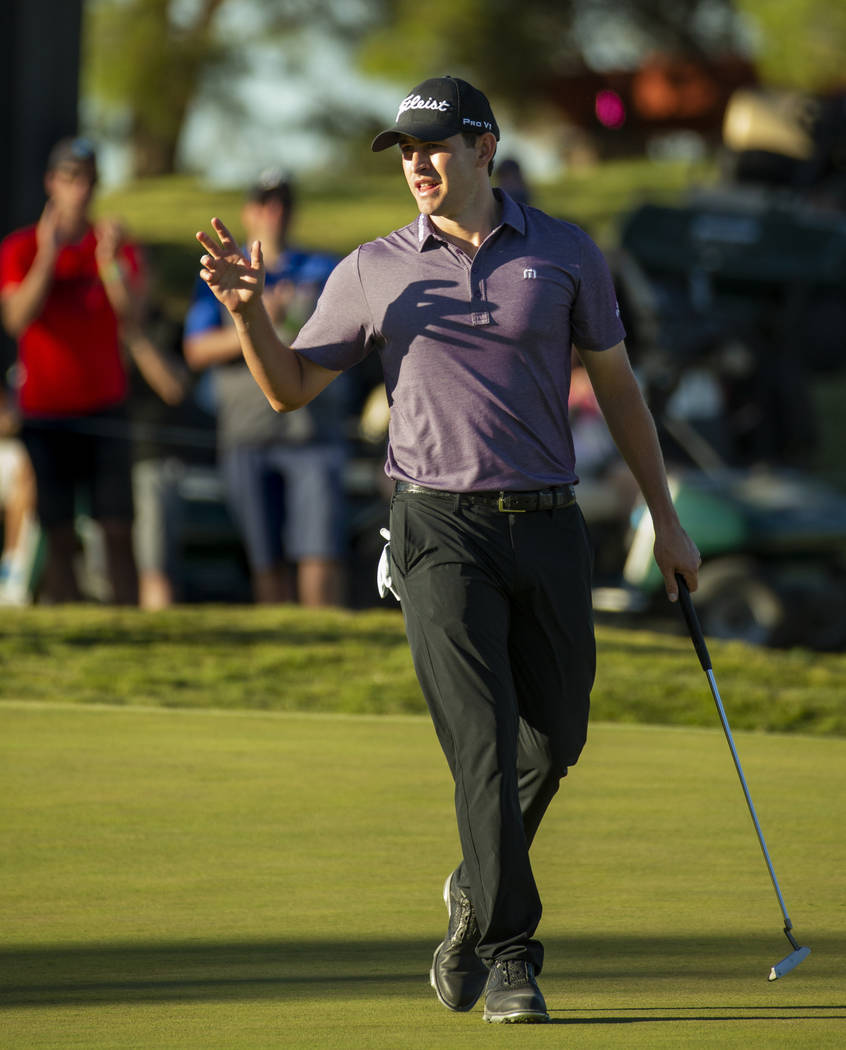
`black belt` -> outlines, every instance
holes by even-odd
[[[576,500],[575,491],[572,485],[558,486],[542,490],[522,491],[506,491],[455,492],[430,488],[414,483],[397,480],[395,487],[397,493],[431,496],[449,499],[458,505],[462,503],[489,506],[506,513],[521,513],[555,509],[572,505]]]

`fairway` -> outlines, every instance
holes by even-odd
[[[563,783],[534,847],[534,865],[546,907],[540,933],[547,952],[542,982],[553,1024],[518,1028],[483,1025],[480,1009],[456,1016],[437,1004],[426,975],[445,922],[440,887],[457,856],[449,777],[427,718],[415,716],[360,716],[73,706],[0,703],[0,817],[2,912],[0,1042],[5,1050],[78,1047],[93,1050],[354,1048],[575,1047],[839,1048],[846,1044],[846,739],[737,733],[737,745],[799,941],[814,949],[808,961],[781,982],[767,983],[769,967],[788,952],[779,910],[721,731],[595,724],[582,762]]]

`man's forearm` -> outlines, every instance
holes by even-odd
[[[233,325],[227,323],[222,327],[215,327],[193,335],[187,336],[184,340],[184,358],[191,369],[198,370],[226,363],[241,358],[242,354],[238,333]]]
[[[671,524],[677,521],[668,486],[664,461],[654,422],[629,363],[625,348],[621,347],[599,353],[581,353],[606,423],[613,439],[638,484],[657,527],[665,522]]]
[[[280,340],[263,303],[259,301],[248,310],[234,314],[233,319],[244,359],[257,383],[274,409],[279,412],[291,411],[300,407],[310,399],[304,388],[302,363],[295,351]]]
[[[604,352],[580,352],[611,435],[637,481],[650,512],[655,532],[654,556],[664,578],[667,594],[672,602],[678,599],[677,573],[682,573],[689,590],[696,590],[700,557],[698,550],[681,525],[670,495],[664,462],[654,421],[631,368],[623,343]]]
[[[23,281],[12,291],[3,296],[2,313],[4,327],[11,338],[18,338],[29,325],[40,315],[48,295],[53,279],[55,261],[37,256]]]
[[[632,398],[624,414],[611,411],[605,418],[616,445],[636,480],[655,524],[657,529],[664,523],[671,524],[676,522],[676,514],[668,487],[665,465],[653,418],[638,392],[638,399]]]

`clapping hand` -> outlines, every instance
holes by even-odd
[[[65,242],[59,228],[59,213],[54,203],[48,199],[36,227],[36,241],[38,253],[49,259],[51,263],[54,262]]]
[[[102,269],[114,264],[119,261],[120,250],[126,238],[125,230],[120,222],[115,219],[105,219],[97,223],[95,230],[97,239],[96,248],[96,254],[98,263]]]
[[[265,270],[260,243],[256,241],[252,244],[249,259],[243,255],[229,230],[218,218],[212,218],[211,225],[218,238],[217,243],[202,230],[195,235],[206,252],[201,259],[200,277],[204,280],[218,300],[233,314],[244,313],[252,306],[260,304],[264,287]]]

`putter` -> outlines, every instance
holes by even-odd
[[[792,932],[792,926],[747,785],[713,672],[711,661],[699,620],[686,583],[680,574],[676,574],[680,603],[690,636],[701,665],[707,676],[711,690],[742,787],[759,842],[780,907],[784,921],[784,932],[793,949],[787,956],[772,966],[768,978],[771,982],[790,972],[810,954],[810,947],[800,947]]]

